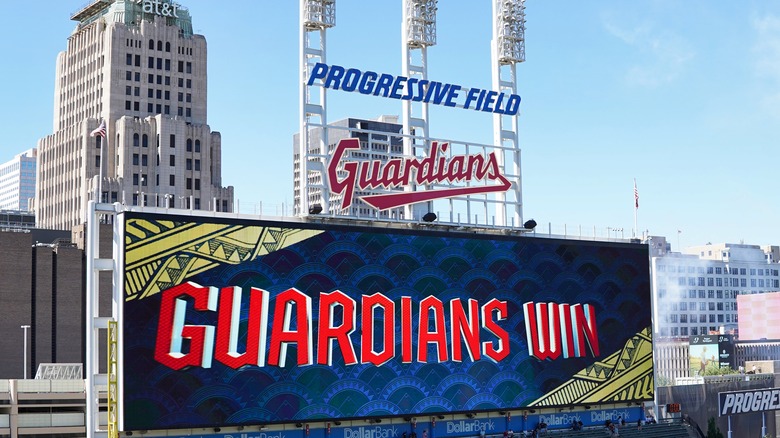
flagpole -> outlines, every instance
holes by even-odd
[[[635,200],[634,217],[634,238],[638,237],[637,236],[638,230],[637,222],[638,210],[638,203],[639,197],[636,183],[636,179],[634,177],[634,196]]]

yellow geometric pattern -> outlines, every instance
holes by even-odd
[[[652,333],[649,326],[628,340],[621,350],[611,355],[604,360],[595,363],[575,374],[573,378],[533,402],[529,406],[558,406],[574,404],[600,403],[641,400],[650,400],[654,397],[653,378]]]
[[[125,223],[125,291],[126,301],[146,298],[185,281],[190,277],[221,264],[239,264],[292,245],[321,233],[321,231],[227,224],[142,219],[130,218]]]

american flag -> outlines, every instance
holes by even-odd
[[[634,192],[635,204],[635,208],[637,208],[638,210],[639,204],[639,197],[638,190],[636,184],[636,180],[634,180]]]
[[[101,120],[101,122],[99,126],[89,134],[93,137],[95,136],[99,136],[105,138],[106,136],[106,127],[105,120]]]

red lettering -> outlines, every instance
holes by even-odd
[[[471,360],[475,361],[480,359],[479,328],[479,309],[477,301],[473,299],[468,299],[468,317],[467,317],[460,299],[451,299],[450,304],[451,336],[452,342],[452,360],[458,362],[462,362],[462,349],[461,340],[465,341],[465,346]]]
[[[395,304],[388,298],[379,293],[369,296],[363,296],[362,307],[362,314],[361,359],[362,363],[370,363],[378,366],[385,363],[394,357],[395,351],[395,327],[394,323],[395,313]],[[382,325],[381,350],[374,350],[377,346],[376,327],[376,321],[383,321]],[[376,314],[381,311],[381,315]]]
[[[484,328],[496,337],[498,341],[498,345],[494,346],[493,342],[489,341],[483,342],[482,346],[483,354],[495,362],[499,362],[509,355],[509,336],[508,332],[500,327],[496,322],[505,320],[508,316],[507,303],[496,299],[492,299],[482,307],[482,324]],[[492,318],[495,314],[495,320]]]
[[[220,292],[217,332],[215,350],[214,354],[217,361],[236,369],[246,365],[264,365],[267,319],[268,292],[257,288],[250,288],[249,315],[246,333],[246,345],[244,353],[238,353],[237,349],[242,295],[241,287],[224,287]]]
[[[574,314],[574,333],[576,340],[576,346],[577,354],[581,357],[585,357],[585,344],[587,343],[591,353],[595,357],[599,357],[599,347],[595,311],[594,307],[587,304],[584,305],[576,304],[571,307]]]
[[[217,288],[203,287],[195,283],[187,282],[176,286],[162,292],[161,305],[155,349],[155,360],[174,370],[179,370],[185,367],[192,366],[211,367],[214,338],[214,326],[184,325],[187,303],[184,298],[193,298],[193,309],[197,311],[216,311]],[[189,340],[189,352],[183,352],[182,346],[184,338]]]
[[[412,363],[412,322],[413,318],[412,311],[412,304],[411,297],[405,296],[401,298],[401,333],[402,363]]]
[[[350,335],[354,332],[356,324],[355,308],[356,304],[354,300],[339,290],[331,293],[322,293],[320,297],[317,363],[322,364],[332,365],[334,342],[337,342],[346,365],[352,365],[358,363]],[[335,312],[337,307],[341,307],[342,323],[338,326],[334,326]]]
[[[443,304],[437,297],[429,296],[420,301],[420,307],[418,329],[418,351],[417,358],[418,362],[427,362],[427,354],[428,344],[431,343],[437,347],[437,356],[438,362],[442,362],[447,361],[448,356]]]
[[[284,367],[286,362],[288,344],[295,344],[297,349],[298,366],[312,365],[312,328],[310,323],[312,314],[311,299],[293,287],[279,294],[276,299],[273,328],[272,327],[271,341],[268,361],[269,365]]]

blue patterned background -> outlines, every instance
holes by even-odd
[[[124,303],[124,406],[126,430],[254,424],[320,419],[342,419],[422,413],[468,412],[524,407],[569,379],[575,373],[598,360],[591,357],[540,361],[528,355],[522,304],[529,301],[590,304],[596,308],[601,359],[619,350],[630,337],[651,325],[648,253],[646,245],[509,236],[328,226],[322,234],[241,265],[222,265],[189,279],[203,286],[259,287],[270,292],[272,304],[275,294],[294,287],[313,298],[315,340],[319,293],[340,290],[359,301],[361,295],[380,292],[399,303],[401,296],[411,296],[415,307],[423,297],[432,295],[446,302],[453,298],[475,298],[481,306],[493,298],[508,301],[509,318],[499,324],[510,333],[510,356],[497,364],[489,360],[435,363],[434,348],[429,349],[428,363],[400,363],[400,328],[396,336],[398,357],[381,366],[359,365],[345,366],[339,354],[334,354],[334,366],[245,367],[236,371],[215,361],[210,369],[194,368],[175,371],[154,361],[154,351],[161,294]],[[216,312],[196,312],[188,309],[186,324],[216,324]],[[320,228],[324,226],[254,221],[246,225]],[[360,340],[357,332],[351,338],[359,356]],[[288,364],[295,364],[295,349],[289,348]],[[242,309],[242,330],[246,329],[246,308]],[[494,339],[483,331],[481,340]],[[269,312],[269,334],[274,312]]]

